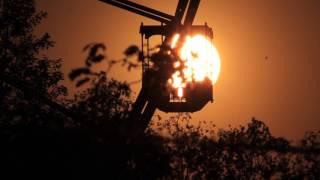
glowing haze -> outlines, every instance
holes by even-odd
[[[214,30],[214,45],[218,49],[221,60],[221,69],[218,80],[213,87],[214,103],[209,103],[200,111],[191,115],[195,121],[200,120],[211,121],[219,128],[237,127],[248,123],[253,116],[265,122],[270,128],[272,134],[297,140],[301,138],[306,131],[314,131],[320,128],[320,22],[319,0],[260,0],[230,0],[226,1],[202,0],[198,10],[193,25],[200,25],[206,22]],[[87,43],[100,42],[107,44],[107,54],[109,58],[122,58],[124,49],[133,44],[140,45],[142,39],[138,32],[142,21],[145,25],[159,25],[159,23],[152,20],[97,1],[79,0],[36,0],[39,9],[48,11],[48,18],[42,22],[38,29],[38,33],[48,32],[56,43],[54,48],[50,49],[46,55],[50,57],[63,59],[62,70],[66,76],[73,68],[82,67],[87,54],[81,51]],[[135,2],[169,14],[174,14],[178,0],[131,0]],[[120,65],[113,67],[108,76],[122,81],[133,82],[141,78],[140,70],[129,72]],[[77,91],[73,83],[66,77],[63,83],[68,87],[70,96]],[[135,99],[141,87],[141,83],[131,85]],[[108,68],[108,64],[103,62],[95,67],[98,72]],[[157,37],[150,41],[152,48],[162,41]],[[164,119],[172,114],[158,112]],[[182,35],[180,40],[185,39]]]
[[[192,36],[186,36],[181,47],[181,49],[177,48],[178,55],[180,56],[180,59],[174,63],[174,67],[176,70],[168,81],[168,83],[172,85],[172,87],[176,89],[178,97],[183,97],[183,90],[186,86],[187,83],[198,82],[205,80],[207,78],[214,84],[217,80],[219,75],[220,69],[220,57],[218,51],[209,39],[202,35],[196,35]],[[180,35],[176,34],[172,39],[171,48],[176,48]]]

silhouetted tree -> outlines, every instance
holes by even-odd
[[[206,123],[202,121],[197,125],[191,124],[189,115],[181,115],[167,120],[156,123],[153,133],[161,132],[164,130],[170,134],[165,144],[170,147],[169,153],[171,168],[172,168],[170,177],[177,179],[268,179],[272,178],[281,179],[303,178],[312,179],[319,177],[320,151],[319,147],[311,145],[319,143],[319,132],[309,132],[302,141],[302,144],[311,141],[310,146],[292,146],[285,138],[277,138],[271,135],[267,126],[262,122],[253,118],[251,122],[246,126],[240,126],[240,128],[234,128],[227,130],[220,129],[216,134],[213,130],[215,125]]]
[[[51,109],[47,103],[57,105],[55,102],[59,96],[67,93],[66,88],[57,83],[64,78],[60,69],[61,63],[61,59],[50,59],[44,55],[40,54],[42,50],[46,50],[54,45],[54,42],[50,40],[50,37],[47,32],[40,37],[35,37],[34,32],[36,27],[48,14],[42,11],[36,13],[35,5],[33,0],[0,0],[0,77],[0,111],[1,115],[0,120],[0,125],[25,124],[34,123],[40,125],[46,125],[58,122],[48,118],[47,113],[55,113],[56,109]],[[39,102],[43,100],[44,102]]]
[[[108,72],[115,64],[119,64],[130,70],[138,67],[138,62],[142,59],[140,49],[133,45],[128,47],[124,52],[124,58],[117,60],[106,58],[106,47],[100,43],[91,43],[84,48],[88,53],[85,63],[85,67],[76,68],[70,72],[69,77],[71,80],[76,81],[76,86],[81,86],[88,82],[85,90],[76,94],[74,98],[65,103],[74,111],[86,115],[86,117],[74,123],[75,127],[87,133],[92,139],[96,143],[107,149],[107,153],[99,158],[105,158],[104,166],[108,167],[107,171],[109,176],[113,176],[121,178],[153,179],[157,177],[162,177],[170,172],[169,158],[164,150],[165,144],[161,142],[164,139],[159,136],[152,136],[146,135],[142,141],[138,144],[133,144],[128,142],[130,135],[133,119],[128,118],[131,111],[132,100],[131,102],[131,90],[127,82],[120,82],[108,77]],[[109,65],[107,71],[94,72],[91,68],[92,64],[101,62],[106,60]],[[136,61],[129,60],[136,57]]]
[[[52,59],[40,53],[54,45],[47,33],[39,37],[34,34],[36,27],[47,14],[44,11],[36,12],[34,0],[0,0],[0,141],[1,151],[0,155],[2,171],[1,172],[4,177],[6,172],[11,176],[19,174],[32,175],[52,172],[59,163],[59,159],[55,157],[60,155],[57,141],[59,136],[57,130],[61,131],[65,117],[65,108],[58,103],[59,96],[66,94],[67,89],[57,83],[64,78],[60,70],[61,60],[57,59]],[[36,168],[37,173],[33,172]]]

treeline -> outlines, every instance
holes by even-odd
[[[114,64],[121,64],[129,70],[138,67],[138,62],[143,58],[137,46],[130,46],[124,53],[124,57],[119,60],[106,59],[106,47],[100,43],[95,43],[85,46],[84,50],[88,55],[85,61],[85,66],[71,71],[69,77],[77,87],[82,86],[85,90],[77,94],[72,98],[66,98],[67,88],[58,83],[64,79],[60,69],[61,65],[61,59],[52,59],[41,54],[43,50],[53,47],[54,43],[47,33],[39,37],[34,35],[35,28],[47,14],[41,11],[36,11],[34,1],[28,0],[0,0],[0,153],[1,175],[17,176],[38,176],[46,179],[54,176],[91,177],[99,176],[120,179],[262,179],[266,178],[285,179],[297,178],[302,179],[320,179],[320,132],[307,132],[299,145],[293,146],[287,139],[274,137],[264,123],[253,118],[251,122],[245,126],[226,130],[213,131],[214,125],[204,121],[196,125],[190,123],[190,116],[186,114],[179,114],[168,119],[154,118],[150,126],[143,136],[139,136],[139,140],[132,142],[129,132],[132,127],[132,120],[129,116],[132,106],[130,84],[108,78],[108,70],[100,72],[95,72],[90,68],[94,64],[106,60],[111,68]],[[133,58],[137,58],[137,62],[129,61]]]

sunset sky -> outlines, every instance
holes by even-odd
[[[220,54],[221,60],[221,72],[218,80],[214,87],[214,96],[215,102],[209,104],[202,110],[193,114],[194,119],[213,121],[220,128],[226,128],[229,124],[233,127],[246,124],[254,117],[265,122],[269,126],[272,133],[277,136],[283,136],[293,140],[300,139],[307,130],[320,130],[320,1],[314,0],[202,0],[196,16],[194,24],[203,24],[207,22],[209,26],[213,27],[214,35],[213,41]],[[109,58],[121,58],[125,48],[132,44],[140,45],[139,27],[141,22],[145,24],[159,24],[159,23],[140,16],[95,0],[36,0],[38,9],[47,11],[49,16],[40,26],[38,32],[49,32],[56,42],[56,46],[48,52],[49,57],[63,58],[62,69],[66,76],[65,84],[72,89],[71,93],[76,91],[73,84],[67,79],[67,75],[70,70],[84,65],[85,54],[81,49],[87,44],[93,42],[101,42],[106,44]],[[139,3],[170,14],[174,13],[178,0],[134,0]],[[110,71],[110,76],[119,80],[134,81],[140,79],[141,74],[139,70],[128,72],[119,66]],[[136,96],[140,88],[140,83],[132,86]],[[105,70],[107,65],[103,63],[94,68],[98,70]]]

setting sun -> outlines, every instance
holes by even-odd
[[[186,37],[178,53],[181,59],[174,63],[174,68],[177,69],[169,81],[173,88],[177,89],[177,93],[179,97],[183,97],[182,89],[185,88],[187,83],[204,81],[203,80],[207,78],[214,84],[215,84],[218,78],[220,70],[220,57],[218,52],[212,42],[202,35],[195,35],[193,36],[186,36]],[[176,44],[181,35],[177,34],[172,39],[171,47],[176,47]]]

